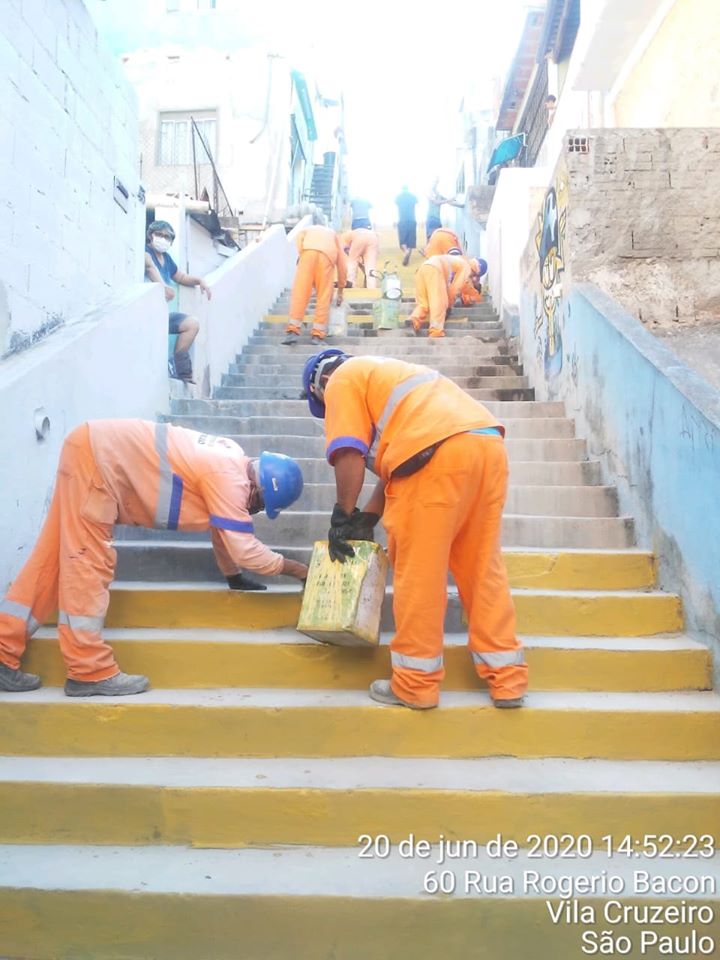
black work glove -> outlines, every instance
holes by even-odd
[[[363,512],[355,508],[352,514],[348,514],[336,503],[332,514],[330,529],[328,535],[328,550],[331,560],[344,563],[346,559],[355,555],[354,549],[348,541],[353,540],[374,540],[374,527],[380,519],[379,515],[371,512]]]
[[[263,591],[267,589],[267,586],[246,576],[241,572],[226,578],[229,588],[233,590],[254,591]]]

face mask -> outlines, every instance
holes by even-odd
[[[170,249],[172,242],[166,238],[155,236],[152,237],[151,245],[156,252],[161,253],[165,253]]]

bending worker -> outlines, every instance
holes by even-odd
[[[337,502],[332,514],[329,541],[330,557],[342,562],[354,552],[349,539],[373,539],[372,529],[382,515],[394,574],[394,615],[396,632],[391,641],[392,678],[376,680],[370,686],[370,698],[383,703],[427,710],[438,705],[440,683],[444,677],[443,640],[448,568],[454,576],[469,625],[469,646],[478,675],[486,680],[496,707],[520,707],[527,687],[527,671],[522,648],[515,634],[515,615],[500,545],[501,517],[507,491],[508,463],[503,439],[504,429],[487,410],[451,381],[431,369],[389,358],[351,357],[332,347],[309,358],[302,375],[311,413],[325,420],[326,456],[335,471]],[[363,512],[356,509],[367,466],[380,478]]]
[[[356,228],[343,234],[342,241],[343,249],[348,252],[347,271],[347,284],[352,287],[355,283],[359,262],[362,261],[366,280],[366,288],[375,289],[377,284],[376,278],[373,274],[376,268],[379,246],[379,239],[377,233],[371,229],[365,228]]]
[[[415,335],[419,335],[423,323],[429,318],[429,336],[432,338],[445,337],[444,327],[447,314],[454,303],[457,296],[468,282],[472,285],[479,284],[481,265],[477,259],[468,259],[462,256],[446,254],[432,256],[422,264],[415,275],[415,289],[416,305],[410,317]]]
[[[293,345],[298,342],[306,310],[314,287],[316,294],[316,306],[311,335],[313,343],[319,343],[326,338],[330,306],[333,294],[333,282],[337,270],[337,293],[336,302],[338,306],[342,303],[347,276],[347,261],[339,236],[329,227],[314,225],[299,233],[296,241],[299,257],[291,294],[288,323],[282,344]]]
[[[35,548],[0,605],[0,691],[21,692],[40,687],[40,678],[18,669],[29,637],[57,608],[59,644],[67,667],[66,695],[80,697],[98,695],[119,696],[143,692],[150,684],[146,677],[121,673],[110,647],[101,637],[117,557],[111,540],[115,523],[162,529],[200,531],[211,529],[216,561],[233,588],[242,567],[268,575],[283,574],[304,580],[308,567],[270,550],[255,537],[250,516],[263,508],[271,519],[300,496],[303,486],[301,470],[294,460],[275,453],[262,453],[258,460],[251,460],[234,441],[162,423],[133,420],[99,420],[83,424],[70,433],[62,447],[53,500]]]

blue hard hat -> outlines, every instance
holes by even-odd
[[[288,507],[300,497],[303,489],[303,479],[300,467],[295,460],[285,455],[263,451],[259,457],[258,481],[263,494],[266,514],[271,519],[275,519],[281,510]]]
[[[322,373],[322,368],[329,365],[324,362],[329,360],[333,362],[340,357],[343,361],[350,358],[342,349],[334,348],[328,348],[309,357],[304,367],[303,374],[303,388],[307,398],[311,414],[318,418],[323,419],[325,415],[325,404],[312,392],[310,388]]]

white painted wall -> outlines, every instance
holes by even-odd
[[[499,175],[486,228],[486,258],[488,262],[488,285],[493,302],[510,334],[516,335],[521,291],[521,259],[539,206],[549,178],[549,171],[543,167],[521,168],[504,168]]]
[[[199,318],[200,330],[193,346],[193,367],[198,384],[195,388],[182,388],[195,395],[210,396],[213,387],[220,385],[221,378],[257,327],[260,320],[284,289],[291,286],[297,259],[295,234],[309,224],[311,218],[305,217],[288,235],[280,224],[271,227],[258,242],[253,242],[204,278],[213,292],[210,302],[195,288],[180,288],[180,310]]]
[[[159,165],[158,158],[159,114],[168,112],[217,111],[217,144],[211,145],[221,181],[234,211],[242,211],[246,221],[261,220],[268,206],[270,219],[280,217],[284,212],[287,202],[290,167],[290,145],[291,81],[288,61],[281,58],[270,58],[263,49],[242,49],[225,52],[207,48],[187,49],[176,46],[165,46],[150,50],[140,50],[122,57],[126,74],[138,93],[143,182],[148,190],[157,193],[181,191],[194,196],[194,173],[192,165]],[[208,187],[212,199],[210,166],[204,165],[199,182]]]
[[[0,21],[0,294],[0,355],[13,343],[31,336],[51,320],[76,316],[94,303],[140,280],[142,275],[143,209],[138,200],[136,96],[118,66],[99,44],[95,28],[81,0],[3,0]],[[127,214],[113,201],[113,176],[119,178],[131,194]]]
[[[68,432],[87,419],[114,417],[137,417],[151,419],[168,410],[167,351],[167,315],[160,285],[134,285],[122,296],[106,301],[90,313],[70,322],[35,346],[0,363],[0,448],[4,452],[0,460],[0,595],[29,555],[48,507],[61,445]],[[50,430],[44,442],[36,439],[35,422],[37,414],[50,420]]]

